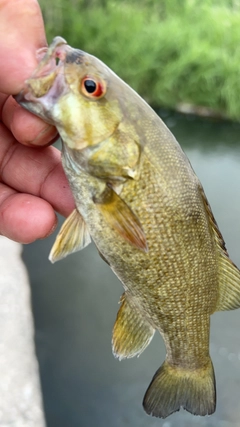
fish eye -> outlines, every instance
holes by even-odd
[[[87,79],[84,82],[84,86],[86,90],[89,94],[95,93],[97,89],[97,84],[93,80]]]
[[[81,90],[83,94],[89,98],[98,98],[102,97],[105,93],[106,92],[105,85],[104,83],[97,80],[97,79],[90,76],[86,76],[82,79],[81,84]]]

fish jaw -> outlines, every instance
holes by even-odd
[[[56,125],[56,120],[57,118],[55,114],[54,107],[58,100],[63,96],[66,91],[64,72],[64,63],[68,54],[70,55],[74,49],[67,45],[66,41],[60,37],[56,37],[30,78],[25,81],[23,88],[19,94],[14,97],[16,101],[26,109],[49,123]]]

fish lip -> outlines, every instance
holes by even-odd
[[[31,110],[30,103],[38,103],[42,101],[44,97],[48,95],[54,85],[57,81],[57,91],[55,98],[61,95],[61,93],[64,89],[64,85],[60,84],[59,80],[65,80],[57,77],[64,72],[62,72],[67,55],[76,49],[71,48],[63,38],[58,36],[53,39],[53,41],[47,50],[45,54],[32,74],[24,83],[22,90],[17,95],[13,95],[15,100],[26,108]],[[50,80],[45,92],[40,90],[42,84],[44,88],[44,82],[44,81]],[[41,84],[37,84],[38,81]]]

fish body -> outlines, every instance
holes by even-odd
[[[240,271],[229,259],[223,239],[215,221],[201,185],[188,160],[173,135],[151,108],[125,83],[98,59],[80,50],[71,48],[63,39],[57,36],[34,73],[26,82],[22,91],[16,98],[24,107],[56,126],[63,141],[62,162],[75,199],[76,208],[63,225],[50,255],[53,262],[87,245],[93,239],[100,254],[121,281],[125,289],[113,331],[112,343],[114,355],[120,359],[139,355],[149,344],[156,330],[160,331],[166,346],[166,360],[156,373],[145,395],[143,404],[147,413],[164,418],[182,407],[193,414],[204,415],[214,413],[216,404],[215,376],[209,352],[210,315],[216,311],[238,308],[240,304]]]

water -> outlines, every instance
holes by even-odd
[[[73,255],[52,266],[47,258],[55,236],[24,247],[23,257],[29,271],[32,289],[32,299],[36,330],[36,348],[40,367],[45,409],[48,427],[86,427],[90,426],[103,427],[191,427],[195,426],[214,427],[239,427],[240,410],[240,310],[216,313],[212,316],[211,333],[211,352],[216,374],[218,399],[216,413],[210,417],[195,417],[183,411],[173,415],[164,420],[155,419],[146,415],[143,410],[141,404],[144,393],[153,375],[165,358],[165,350],[163,342],[158,333],[141,357],[120,362],[114,359],[111,350],[111,332],[118,308],[118,303],[122,290],[122,286],[106,264],[101,259],[92,244],[81,252]],[[232,260],[240,266],[240,125],[203,120],[162,112],[163,118],[171,129],[183,147],[203,185],[216,219],[225,239]]]

